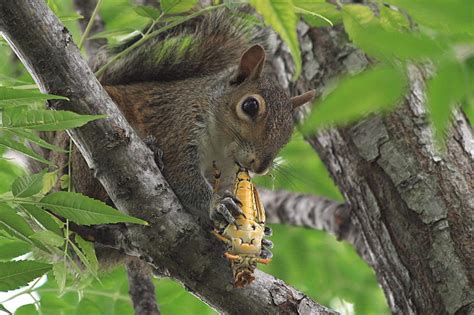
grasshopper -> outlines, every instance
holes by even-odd
[[[220,230],[214,229],[213,234],[227,245],[227,250],[224,255],[231,263],[234,277],[234,286],[241,288],[250,283],[255,279],[253,274],[256,267],[257,263],[267,264],[272,259],[266,258],[261,258],[262,242],[265,235],[265,211],[255,186],[253,184],[247,170],[239,167],[234,184],[233,194],[241,203],[242,214],[237,216],[235,222]],[[216,184],[218,182],[216,177]]]

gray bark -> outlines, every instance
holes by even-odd
[[[474,142],[472,130],[463,114],[456,111],[453,115],[453,125],[447,135],[445,152],[438,152],[434,144],[433,135],[427,120],[424,91],[425,73],[423,69],[413,66],[410,70],[410,90],[396,111],[384,117],[374,115],[352,126],[329,129],[307,137],[324,162],[352,209],[351,218],[359,228],[367,249],[368,262],[374,269],[387,298],[392,312],[396,314],[467,314],[473,309],[474,297]],[[287,85],[295,94],[310,88],[316,88],[321,92],[340,74],[361,71],[368,63],[366,57],[359,51],[350,45],[341,27],[330,29],[311,29],[302,23],[299,28],[302,49],[304,54],[303,76],[295,83],[290,83],[288,74],[294,68],[288,52],[281,44],[275,52],[274,66],[279,70],[281,82]]]
[[[134,310],[136,315],[159,315],[160,313],[156,302],[155,287],[151,279],[151,267],[143,261],[136,259],[134,259],[127,263],[127,269],[129,289],[129,294],[132,300]]]
[[[140,256],[182,283],[189,290],[218,310],[225,313],[297,313],[332,314],[335,313],[319,305],[306,296],[275,278],[262,272],[256,272],[256,282],[244,289],[234,289],[231,284],[231,272],[227,261],[222,257],[223,245],[212,237],[210,231],[199,224],[194,217],[184,211],[154,162],[153,155],[130,127],[115,105],[102,88],[81,56],[69,33],[41,0],[24,1],[0,1],[0,30],[34,78],[43,92],[67,96],[71,102],[50,102],[51,106],[56,109],[72,110],[81,114],[107,114],[108,118],[90,123],[69,133],[97,178],[104,187],[118,209],[148,221],[150,226],[129,225],[128,234],[122,236],[128,243],[128,253]]]

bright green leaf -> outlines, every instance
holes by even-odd
[[[8,129],[3,130],[5,133],[10,135],[11,136],[16,136],[38,145],[44,148],[58,152],[68,152],[62,148],[55,145],[49,143],[35,134],[35,132],[24,129],[14,128],[16,129],[12,129],[8,130]]]
[[[46,172],[46,169],[38,173],[30,175],[26,175],[18,178],[13,182],[12,187],[12,192],[13,196],[18,197],[29,197],[39,193],[43,186],[43,178]]]
[[[128,28],[121,28],[119,29],[114,29],[96,33],[89,37],[88,38],[88,39],[109,38],[122,36],[129,35],[134,32],[136,32],[136,30]]]
[[[77,307],[76,311],[76,315],[88,314],[89,315],[102,315],[104,314],[100,309],[97,304],[92,301],[86,298],[81,300]]]
[[[28,315],[37,314],[37,311],[34,304],[26,304],[28,305],[23,305],[17,309],[16,310],[14,314],[17,315]]]
[[[165,14],[177,14],[186,12],[192,9],[198,2],[198,0],[161,0],[160,3],[161,8]]]
[[[328,26],[328,22],[320,17],[314,16],[314,13],[319,15],[330,21],[333,25],[338,24],[342,22],[342,17],[341,13],[334,4],[328,3],[324,1],[302,0],[293,0],[293,3],[296,8],[302,9],[311,13],[296,10],[297,13],[303,14],[305,21],[313,27]]]
[[[25,211],[31,215],[41,226],[47,230],[54,232],[57,235],[62,236],[63,234],[61,230],[58,222],[45,210],[30,204],[21,204],[20,207]]]
[[[36,232],[29,237],[32,239],[34,239],[44,244],[45,245],[47,245],[55,247],[62,247],[64,243],[65,239],[51,231],[46,230],[44,231],[40,231]]]
[[[138,15],[155,20],[157,20],[161,15],[161,11],[157,8],[156,8],[149,6],[138,6],[134,8],[134,10]]]
[[[16,151],[21,153],[33,159],[46,164],[48,165],[52,165],[54,164],[50,162],[42,157],[42,156],[35,152],[31,149],[20,143],[12,141],[13,140],[4,137],[0,137],[0,147],[2,147]]]
[[[6,291],[16,289],[22,286],[26,286],[29,282],[41,276],[47,272],[51,269],[51,265],[37,262],[33,261],[17,261],[13,262],[0,262],[0,291]]]
[[[57,179],[58,175],[57,172],[47,172],[43,177],[43,185],[41,191],[41,193],[45,194],[49,192],[54,187],[57,182],[58,178]]]
[[[90,272],[95,275],[97,275],[97,272],[99,268],[99,264],[96,255],[93,243],[89,242],[85,240],[80,236],[76,234],[75,236],[75,240],[85,257],[87,261],[87,264],[90,269]]]
[[[66,284],[67,276],[66,262],[63,260],[53,265],[53,273],[58,286],[59,292],[60,295],[64,290]]]
[[[0,108],[11,105],[25,105],[29,104],[34,101],[45,101],[50,99],[54,99],[69,100],[66,97],[47,94],[44,94],[37,90],[22,90],[4,87],[0,87]]]
[[[72,13],[74,14],[63,15],[59,15],[58,18],[63,22],[79,20],[84,18],[85,17],[77,13]]]
[[[460,64],[454,60],[449,60],[438,65],[437,71],[435,75],[427,84],[427,98],[430,117],[434,127],[436,140],[442,144],[449,121],[452,116],[452,110],[456,103],[461,101],[463,97],[467,94],[468,88],[464,72]]]
[[[15,210],[11,208],[7,205],[3,203],[0,203],[0,227],[4,230],[10,235],[20,240],[31,244],[32,243],[29,238],[34,232],[25,220],[21,216],[17,214]]]
[[[295,65],[294,80],[300,75],[302,66],[301,55],[296,29],[298,19],[294,11],[292,0],[251,0],[250,3],[263,18],[267,24],[268,24],[280,35],[282,39],[290,49]]]
[[[31,251],[31,246],[28,244],[24,242],[15,240],[9,240],[3,239],[0,243],[0,261],[7,261],[25,254]]]
[[[385,60],[392,61],[395,57],[403,60],[410,59],[420,59],[440,55],[444,52],[442,44],[420,33],[410,32],[404,32],[393,29],[384,29],[378,20],[374,18],[372,11],[367,7],[359,5],[346,5],[344,8],[343,18],[345,29],[352,41],[366,53],[381,60]]]
[[[48,209],[59,215],[76,223],[85,225],[110,223],[127,222],[141,224],[147,224],[146,222],[140,219],[126,215],[98,200],[93,199],[78,193],[66,192],[55,192],[43,198],[38,204],[39,205]]]
[[[69,129],[79,127],[87,123],[88,122],[107,117],[104,115],[80,115],[73,112],[65,111],[43,110],[29,110],[25,111],[21,110],[11,109],[3,113],[3,126],[6,128],[18,128],[33,129],[39,131],[53,131]]]
[[[302,129],[306,133],[311,132],[321,127],[331,125],[338,125],[354,121],[362,118],[373,112],[377,112],[391,108],[395,106],[397,102],[403,95],[407,86],[405,75],[397,70],[383,65],[379,65],[360,74],[353,77],[348,77],[343,80],[336,89],[323,100],[318,103],[314,104],[312,112]]]

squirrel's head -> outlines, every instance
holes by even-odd
[[[292,134],[294,122],[293,115],[296,108],[313,99],[315,94],[314,89],[296,97],[290,98],[286,90],[279,85],[274,76],[264,71],[265,61],[265,52],[262,46],[254,45],[243,53],[236,71],[228,82],[227,94],[224,98],[227,104],[221,104],[225,109],[225,113],[219,112],[227,117],[218,125],[223,134],[227,136],[231,148],[229,154],[241,165],[259,174],[265,173],[281,148],[288,142]]]

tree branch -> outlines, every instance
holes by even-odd
[[[136,315],[159,315],[160,313],[156,302],[155,291],[155,287],[151,279],[151,269],[149,265],[142,261],[137,259],[133,259],[127,262],[127,267],[129,290],[129,294],[132,300],[134,309]]]
[[[230,286],[232,274],[227,261],[222,256],[224,246],[212,237],[210,231],[199,224],[196,219],[183,209],[156,165],[151,152],[141,141],[96,79],[73,42],[71,36],[42,0],[0,2],[0,29],[43,92],[67,96],[71,102],[50,102],[55,109],[72,110],[81,114],[107,114],[108,118],[90,123],[70,132],[75,143],[118,209],[148,221],[150,226],[129,225],[128,238],[137,249],[139,255],[144,256],[156,266],[167,270],[170,276],[181,282],[191,291],[218,310],[225,313],[284,313],[293,312],[323,314],[334,314],[330,310],[319,305],[301,293],[273,277],[262,272],[256,272],[257,280],[245,289],[237,289]]]

